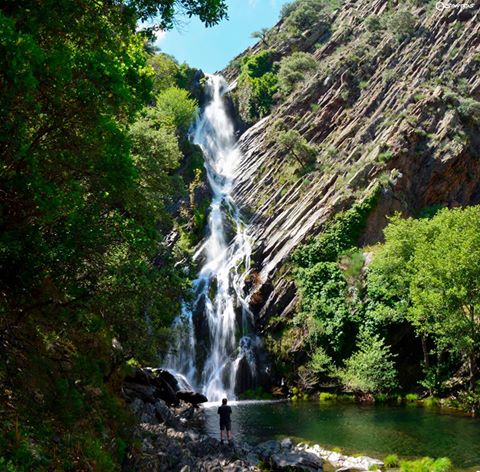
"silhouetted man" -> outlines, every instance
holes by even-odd
[[[232,444],[231,417],[232,410],[230,406],[227,406],[227,400],[225,397],[222,401],[222,405],[218,407],[218,411],[217,412],[220,416],[220,432],[221,444],[224,444],[224,434],[226,439],[228,439],[229,444]]]

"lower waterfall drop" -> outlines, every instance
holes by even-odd
[[[248,298],[244,294],[245,275],[249,273],[251,248],[245,226],[242,222],[239,211],[231,196],[233,174],[239,161],[239,151],[236,146],[233,123],[227,113],[223,97],[228,85],[221,76],[210,75],[205,86],[207,104],[197,121],[193,136],[193,142],[201,147],[204,155],[207,174],[213,197],[210,205],[206,237],[193,259],[202,263],[199,273],[193,284],[195,299],[192,305],[184,303],[181,314],[175,322],[178,334],[175,345],[171,348],[164,366],[185,377],[191,385],[202,390],[210,401],[217,401],[224,397],[234,398],[238,372],[241,365],[248,367],[250,377],[255,379],[256,367],[254,351],[259,342],[258,337],[247,335],[247,326],[251,324],[251,313],[248,307]]]

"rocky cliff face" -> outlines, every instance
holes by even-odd
[[[319,63],[318,72],[277,105],[270,114],[246,130],[240,137],[243,158],[236,175],[234,195],[250,225],[258,274],[253,278],[251,294],[260,332],[270,316],[289,316],[296,304],[295,288],[289,274],[288,260],[294,249],[310,237],[321,232],[326,222],[336,213],[368,195],[376,185],[381,187],[379,201],[369,216],[359,245],[373,244],[381,240],[387,216],[397,211],[414,216],[431,205],[452,206],[480,203],[480,111],[475,107],[480,96],[480,2],[476,0],[471,8],[444,7],[441,12],[431,1],[421,6],[383,0],[348,1],[331,14],[331,34],[313,28],[294,40],[280,39],[283,26],[281,22],[272,30],[268,46],[281,58],[295,50],[310,52]],[[303,172],[287,161],[276,141],[279,124],[284,129],[294,129],[320,149],[314,171]],[[395,33],[396,14],[408,8],[414,21],[408,34]],[[372,18],[381,20],[390,16],[390,26],[376,30]],[[244,54],[250,55],[268,47],[263,41]],[[223,72],[230,81],[235,81],[236,71],[232,67]]]

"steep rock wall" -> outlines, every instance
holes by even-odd
[[[463,99],[480,97],[480,1],[468,10],[412,7],[410,11],[418,18],[411,36],[400,39],[389,31],[368,32],[365,20],[368,16],[386,16],[389,2],[382,0],[366,1],[349,1],[331,15],[333,34],[320,45],[311,39],[314,32],[306,32],[294,43],[279,39],[269,45],[282,55],[298,49],[312,53],[319,63],[319,72],[303,84],[270,114],[243,133],[239,142],[244,156],[235,176],[234,197],[244,211],[255,246],[256,275],[251,285],[252,301],[260,332],[271,315],[289,316],[296,305],[295,290],[289,271],[288,260],[293,250],[310,237],[319,233],[331,216],[367,195],[376,184],[382,186],[378,204],[369,216],[360,244],[372,244],[381,240],[387,216],[398,210],[410,216],[431,205],[457,206],[480,203],[480,139],[478,117],[462,109]],[[284,128],[297,130],[310,142],[321,146],[315,170],[304,175],[290,169],[275,140],[277,124],[280,120]],[[224,73],[231,81],[235,81],[235,70],[227,69]],[[259,44],[244,54],[259,52],[265,45]],[[275,30],[283,29],[280,22]]]

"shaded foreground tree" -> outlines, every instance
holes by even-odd
[[[161,340],[187,283],[162,240],[171,226],[164,206],[172,197],[172,173],[181,156],[178,141],[187,117],[174,112],[162,129],[140,123],[128,132],[138,113],[152,98],[153,70],[148,65],[144,47],[148,34],[136,32],[137,22],[155,16],[160,28],[170,28],[177,12],[198,16],[209,26],[227,14],[223,0],[141,1],[4,1],[0,8],[0,156],[0,355],[3,361],[0,367],[0,459],[13,470],[82,469],[115,470],[125,451],[124,412],[116,395],[126,358],[133,353],[140,360],[156,359],[157,345],[151,340]],[[52,438],[56,436],[58,447],[52,448]]]

